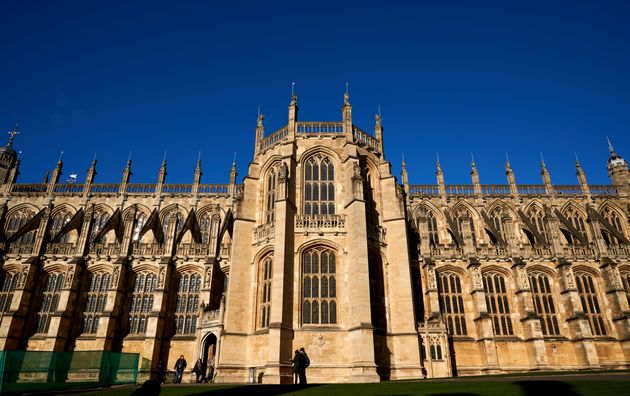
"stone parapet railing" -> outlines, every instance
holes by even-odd
[[[116,256],[121,254],[121,245],[118,243],[96,243],[89,246],[89,253],[101,256]]]
[[[159,256],[164,254],[164,245],[156,243],[134,243],[132,249],[132,254],[139,256]]]
[[[323,134],[339,134],[343,133],[343,122],[297,122],[296,127],[296,132],[300,134],[308,134],[316,135]]]
[[[254,228],[254,240],[257,242],[261,242],[268,241],[274,238],[275,234],[275,227],[274,223],[267,223]]]
[[[296,215],[295,220],[295,232],[338,232],[345,229],[345,215]]]
[[[220,324],[220,310],[212,310],[210,311],[204,311],[202,314],[201,322],[201,326],[204,327],[216,325]]]
[[[177,256],[208,256],[210,253],[209,243],[192,243],[181,243],[177,246],[176,251]]]
[[[463,249],[459,247],[455,246],[431,246],[429,250],[431,257],[458,257],[463,256]]]
[[[378,152],[379,150],[378,144],[377,140],[366,132],[357,127],[358,126],[352,125],[354,141],[360,146],[362,146],[372,151]]]
[[[411,196],[439,196],[439,185],[409,185],[409,192]],[[444,185],[446,196],[475,196],[474,185]],[[508,196],[512,194],[509,185],[480,185],[482,196]],[[545,185],[517,185],[517,191],[519,195],[526,196],[544,196],[549,195]],[[580,185],[556,185],[551,187],[553,188],[553,193],[559,196],[575,196],[584,195]],[[614,186],[606,185],[592,185],[588,187],[592,196],[613,196],[618,195],[618,191]]]
[[[24,244],[20,243],[10,242],[8,245],[7,253],[12,254],[20,255],[24,255],[33,254],[34,244]]]
[[[259,141],[259,147],[262,152],[263,151],[268,149],[274,146],[288,137],[288,128],[289,127],[285,126]]]
[[[76,243],[59,243],[53,242],[55,243],[48,243],[45,249],[45,253],[51,255],[71,255],[75,254],[77,247]]]

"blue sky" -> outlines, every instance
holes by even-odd
[[[438,151],[448,184],[470,183],[470,152],[474,153],[482,183],[505,183],[504,164],[507,151],[519,183],[541,183],[538,168],[542,151],[555,184],[577,184],[574,165],[576,151],[591,184],[608,184],[606,136],[610,136],[618,152],[630,158],[630,1],[565,1],[311,2],[205,2],[30,1],[6,0],[0,2],[0,127],[3,133],[18,121],[23,130],[14,147],[23,151],[20,182],[38,182],[64,150],[64,178],[76,171],[81,182],[95,152],[99,161],[97,182],[118,182],[129,151],[133,151],[133,182],[154,182],[166,149],[168,162],[168,183],[191,183],[199,150],[202,154],[205,183],[226,183],[233,156],[236,151],[240,180],[252,158],[257,108],[260,104],[268,133],[286,124],[291,82],[296,81],[301,120],[339,120],[345,81],[349,82],[355,124],[371,132],[379,103],[382,109],[386,156],[398,176],[403,151],[413,184],[435,183],[435,158]]]

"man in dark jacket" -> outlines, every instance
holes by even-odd
[[[293,359],[291,360],[293,369],[294,377],[294,384],[298,384],[299,375],[300,371],[299,363],[301,358],[299,350],[295,350],[295,353]]]
[[[306,385],[307,383],[306,372],[306,368],[310,366],[310,360],[304,349],[305,348],[300,348],[300,355],[299,374],[300,384],[302,385]]]
[[[176,372],[175,375],[175,379],[174,383],[181,383],[183,374],[184,371],[187,366],[187,363],[184,357],[184,355],[181,355],[179,359],[176,362],[174,367]]]

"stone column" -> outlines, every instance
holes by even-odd
[[[621,343],[624,356],[626,361],[630,359],[630,309],[628,300],[618,268],[618,264],[609,258],[602,258],[600,268],[602,272],[606,289],[607,305],[612,310],[612,315],[613,323],[617,331],[617,336]]]

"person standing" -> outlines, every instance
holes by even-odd
[[[295,350],[295,354],[292,360],[291,359],[294,376],[294,384],[298,384],[299,376],[300,371],[299,364],[301,358],[299,350]]]
[[[214,360],[215,359],[212,358],[208,359],[207,367],[208,373],[207,372],[206,382],[213,382],[214,372]]]
[[[175,378],[174,383],[181,383],[183,374],[184,371],[187,366],[187,363],[184,357],[184,355],[180,355],[180,357],[176,362],[174,367],[176,372],[175,374]]]
[[[205,371],[203,367],[203,363],[201,359],[198,359],[194,366],[193,371],[195,373],[196,377],[196,383],[200,383],[201,381],[205,376]]]
[[[161,384],[164,384],[165,379],[165,375],[166,369],[165,371],[165,366],[162,360],[159,360],[159,361],[156,367],[156,377],[157,381]]]
[[[304,349],[305,348],[300,348],[300,369],[299,373],[300,383],[302,385],[307,385],[306,368],[310,366],[310,360]]]

